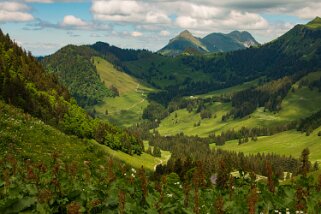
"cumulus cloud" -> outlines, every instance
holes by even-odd
[[[63,2],[81,2],[84,0],[24,0],[25,2],[34,3],[48,3]]]
[[[0,22],[26,22],[31,21],[35,18],[29,13],[28,14],[29,7],[23,3],[15,2],[3,1],[5,2],[0,2]]]
[[[91,10],[95,19],[103,21],[123,22],[132,23],[137,23],[141,22],[153,24],[170,24],[171,20],[168,15],[168,14],[156,7],[158,3],[139,1],[135,1],[103,0],[93,0]]]
[[[62,26],[71,26],[80,27],[84,27],[88,26],[88,23],[83,20],[72,15],[68,15],[64,17],[62,24]]]
[[[144,34],[143,33],[136,31],[135,31],[131,33],[131,36],[136,37],[140,37]]]
[[[297,16],[304,19],[312,19],[316,17],[317,16],[321,16],[321,3],[316,3],[312,4],[309,4],[304,7],[298,9],[293,13]]]
[[[164,36],[162,37],[166,37],[170,35],[170,32],[165,30],[161,30],[163,31],[160,31],[159,35]]]
[[[199,3],[195,3],[195,1],[158,1],[136,0],[126,1],[118,0],[93,0],[91,9],[94,19],[101,21],[107,21],[115,23],[123,24],[125,23],[135,25],[146,29],[151,28],[155,28],[155,25],[177,27],[182,28],[204,30],[206,27],[209,30],[214,30],[222,28],[231,30],[240,28],[245,29],[261,29],[268,26],[267,22],[263,17],[256,13],[234,9],[229,9],[226,5],[218,4],[214,4],[213,1],[200,1]],[[149,24],[152,27],[148,27]],[[231,5],[232,1],[229,2]]]

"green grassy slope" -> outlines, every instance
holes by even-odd
[[[238,85],[223,89],[218,90],[204,94],[198,95],[194,97],[198,97],[203,98],[214,97],[212,96],[218,97],[222,95],[228,96],[233,94],[234,93],[244,90],[249,88],[254,87],[258,85],[258,80],[254,80],[252,81],[243,83],[243,84]]]
[[[135,155],[131,156],[120,151],[115,151],[106,146],[99,144],[93,140],[82,140],[73,136],[69,136],[50,126],[46,125],[41,121],[32,117],[18,109],[3,103],[0,99],[0,156],[3,157],[10,147],[9,145],[13,144],[16,150],[15,153],[20,159],[31,159],[34,161],[42,161],[48,164],[52,159],[52,153],[57,152],[62,160],[69,162],[73,161],[79,163],[83,163],[83,161],[90,161],[94,166],[105,165],[108,158],[111,157],[124,162],[136,168],[140,168],[143,165],[145,169],[154,170],[155,165],[159,164],[161,159],[165,163],[171,154],[163,150],[161,158],[156,158],[148,154],[144,153],[140,156]]]
[[[151,88],[146,86],[140,82],[136,79],[132,77],[127,74],[115,69],[113,65],[107,61],[103,59],[98,57],[94,57],[94,64],[101,79],[104,83],[106,87],[111,87],[112,84],[119,90],[120,96],[115,98],[109,97],[104,99],[104,102],[95,106],[94,107],[98,117],[108,120],[117,125],[124,126],[129,126],[136,123],[140,121],[144,108],[148,105],[148,101],[146,99],[146,94],[153,90]],[[108,115],[105,114],[108,109]]]
[[[265,112],[263,108],[259,108],[249,116],[244,118],[233,120],[229,120],[225,122],[221,121],[222,116],[230,111],[232,107],[230,103],[214,103],[206,107],[214,114],[216,114],[216,118],[206,119],[202,120],[199,113],[197,114],[194,112],[188,113],[186,109],[175,111],[162,121],[158,129],[159,132],[163,135],[171,135],[183,132],[187,135],[191,135],[208,136],[212,131],[218,134],[223,131],[231,129],[239,129],[243,127],[272,126],[286,123],[295,120],[306,117],[321,109],[321,93],[316,90],[311,90],[307,87],[298,88],[298,83],[293,85],[295,92],[290,91],[283,101],[282,104],[282,108],[278,113]],[[311,80],[320,78],[321,72],[315,72],[309,74],[301,80]],[[238,90],[241,86],[228,89],[223,93],[231,93],[233,89]],[[194,127],[194,123],[201,121],[201,125],[197,127]],[[177,119],[175,116],[177,113]]]
[[[213,148],[218,148],[226,150],[231,150],[239,152],[243,152],[246,154],[255,154],[259,152],[262,153],[275,153],[283,155],[291,155],[294,157],[299,158],[301,153],[304,148],[309,148],[310,152],[310,161],[321,161],[321,137],[316,134],[321,131],[321,127],[318,128],[308,136],[304,133],[299,132],[295,131],[288,131],[277,134],[272,136],[259,137],[257,142],[252,141],[239,145],[238,144],[238,140],[228,141],[225,145],[217,147],[215,144],[209,145]]]

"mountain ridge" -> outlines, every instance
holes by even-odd
[[[253,46],[260,45],[249,32],[245,31],[240,32],[235,30],[227,34],[221,33],[213,33],[209,34],[202,38],[198,38],[194,36],[188,30],[184,30],[178,35],[169,41],[167,45],[157,52],[164,55],[174,56],[188,52],[192,52],[189,50],[194,50],[194,52],[199,53],[224,52],[232,51],[244,49]]]

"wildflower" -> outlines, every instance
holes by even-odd
[[[217,179],[217,175],[215,174],[213,174],[210,179],[211,183],[214,185],[216,185]]]

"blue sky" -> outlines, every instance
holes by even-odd
[[[143,48],[155,51],[167,44],[169,39],[175,36],[181,31],[187,29],[195,35],[201,37],[212,32],[221,32],[226,33],[234,30],[249,31],[259,42],[264,43],[276,38],[290,29],[296,24],[305,23],[317,16],[321,16],[321,2],[317,0],[271,0],[267,1],[259,0],[226,0],[222,1],[204,0],[184,0],[94,0],[0,0],[0,27],[4,33],[8,33],[17,43],[37,56],[51,54],[67,44],[90,44],[100,40],[123,48]]]

